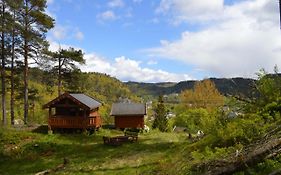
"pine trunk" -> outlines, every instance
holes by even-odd
[[[62,60],[61,62],[61,58],[60,55],[58,59],[59,59],[58,74],[58,96],[62,95],[61,94],[61,85],[62,87],[61,82],[61,66],[62,68],[61,64]]]
[[[27,42],[25,39],[24,54],[24,123],[27,124],[28,114],[28,49]]]
[[[5,125],[7,124],[6,113],[6,97],[5,80],[5,33],[3,29],[5,25],[5,7],[3,0],[2,2],[2,23],[1,42],[1,69],[1,74],[2,92],[2,121],[3,125]]]
[[[24,43],[24,123],[27,124],[28,114],[28,106],[29,108],[28,101],[28,51],[29,53],[28,44],[29,44],[28,39],[28,32],[29,26],[28,21],[29,23],[28,16],[29,11],[28,7],[28,3],[26,0],[25,3],[26,7],[25,12],[25,26]]]
[[[11,89],[10,104],[11,120],[11,125],[14,125],[14,99],[15,101],[14,92],[14,67],[15,51],[15,29],[13,25],[12,36],[12,48],[11,65]],[[15,19],[15,12],[14,10],[13,19]]]

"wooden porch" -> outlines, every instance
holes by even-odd
[[[51,129],[56,128],[79,128],[83,129],[94,128],[99,128],[101,125],[101,120],[100,116],[82,117],[84,116],[50,116],[48,120],[48,124]]]

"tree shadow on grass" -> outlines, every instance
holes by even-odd
[[[41,125],[36,128],[32,130],[33,133],[46,134],[48,134],[48,125]]]

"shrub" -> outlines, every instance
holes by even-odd
[[[190,109],[178,115],[177,116],[174,120],[174,126],[178,126],[187,127],[189,132],[198,132],[196,131],[201,130],[205,133],[209,133],[213,131],[216,126],[217,121],[218,123],[218,118],[217,118],[215,113],[209,113],[206,109],[200,108],[198,109]]]
[[[249,118],[247,117],[241,118],[237,118],[227,123],[226,126],[218,129],[217,136],[220,140],[220,143],[225,146],[228,146],[233,145],[236,143],[240,143],[247,144],[251,142],[255,139],[262,135],[264,132],[263,121],[261,118],[256,115],[252,114]]]

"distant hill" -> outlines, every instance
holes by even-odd
[[[168,94],[172,93],[171,90],[171,88],[173,88],[178,84],[176,83],[148,83],[130,82],[126,82],[127,85],[131,91],[133,93],[139,96],[147,96],[151,95],[153,96],[157,96],[161,94]]]
[[[172,82],[164,83],[148,83],[128,82],[126,83],[132,92],[139,96],[153,96],[166,95],[175,93],[179,93],[184,90],[193,88],[196,81],[191,80],[193,81],[182,81],[178,83],[170,83]],[[253,95],[252,92],[256,80],[247,78],[210,78],[215,84],[220,93],[224,95],[237,95],[246,97],[250,97]]]

